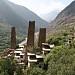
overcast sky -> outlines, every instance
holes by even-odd
[[[38,15],[43,14],[49,13],[50,12],[54,10],[62,10],[63,9],[73,1],[74,0],[8,0],[15,3],[26,7]]]

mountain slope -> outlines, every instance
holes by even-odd
[[[58,14],[54,21],[51,22],[49,28],[47,32],[48,32],[48,36],[49,35],[56,32],[64,30],[71,28],[75,26],[75,1],[74,1],[63,10]]]
[[[12,10],[23,18],[23,19],[29,21],[27,22],[31,21],[35,21],[36,22],[36,26],[39,30],[39,27],[48,27],[49,23],[42,19],[34,13],[28,9],[22,6],[21,6],[14,4],[11,2],[5,0],[6,4],[10,7],[11,7]]]
[[[12,26],[14,26],[18,29],[20,30],[18,31],[22,30],[22,28],[27,27],[25,26],[29,23],[27,21],[22,18],[22,17],[17,14],[6,4],[4,0],[0,0],[0,21],[4,23],[8,24]],[[21,29],[20,27],[21,26]]]
[[[48,27],[48,22],[47,22],[43,20],[34,13],[26,8],[22,6],[18,5],[15,4],[10,2],[7,0],[0,0],[0,21],[4,23],[6,23],[12,26],[14,26],[19,30],[25,32],[26,29],[27,31],[28,23],[31,19],[32,22],[34,20],[36,23],[36,25],[38,28],[43,27]]]
[[[16,39],[17,37],[17,44],[21,42],[23,39],[24,41],[25,36],[27,35],[28,25],[28,24],[30,20],[33,21],[33,19],[36,23],[36,30],[37,32],[39,28],[42,27],[48,27],[48,24],[50,24],[39,17],[34,13],[26,8],[22,6],[14,4],[15,3],[10,2],[7,0],[0,0],[0,51],[4,49],[5,48],[11,47],[10,46],[10,33],[11,29],[10,31],[11,27],[15,26],[16,28],[17,34]]]

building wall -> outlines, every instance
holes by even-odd
[[[38,48],[39,46],[41,50],[42,48],[42,43],[45,43],[46,41],[46,28],[40,28],[38,41]]]
[[[34,38],[35,26],[35,21],[29,21],[29,24],[28,33],[27,46],[27,52],[33,52],[34,48]]]
[[[16,34],[15,27],[12,27],[11,30],[11,48],[14,49],[16,48]]]

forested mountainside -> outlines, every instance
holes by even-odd
[[[10,37],[9,39],[10,35],[11,27],[14,27],[12,26],[16,27],[17,39],[18,40],[17,43],[18,43],[24,39],[24,38],[27,34],[28,27],[29,23],[29,21],[35,21],[36,25],[36,31],[38,31],[40,27],[48,27],[49,23],[42,19],[33,12],[28,9],[27,8],[23,6],[17,5],[7,0],[0,0],[0,49],[2,50],[7,47],[11,45],[9,44],[10,40]]]

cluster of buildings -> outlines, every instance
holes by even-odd
[[[37,54],[35,49],[34,48],[34,42],[35,28],[35,21],[29,21],[28,36],[25,41],[18,45],[20,46],[17,48],[16,47],[16,32],[15,27],[12,27],[11,30],[11,48],[9,49],[5,49],[3,52],[3,54],[5,58],[12,55],[14,56],[14,60],[18,63],[16,64],[24,64],[28,66],[29,67],[35,65],[33,64],[38,64],[38,63],[43,61],[43,59],[46,55],[46,54],[50,53],[51,50],[54,46],[54,44],[52,45],[47,44],[46,41],[46,28],[40,28],[38,39],[38,46],[40,50],[40,52],[41,53]]]

